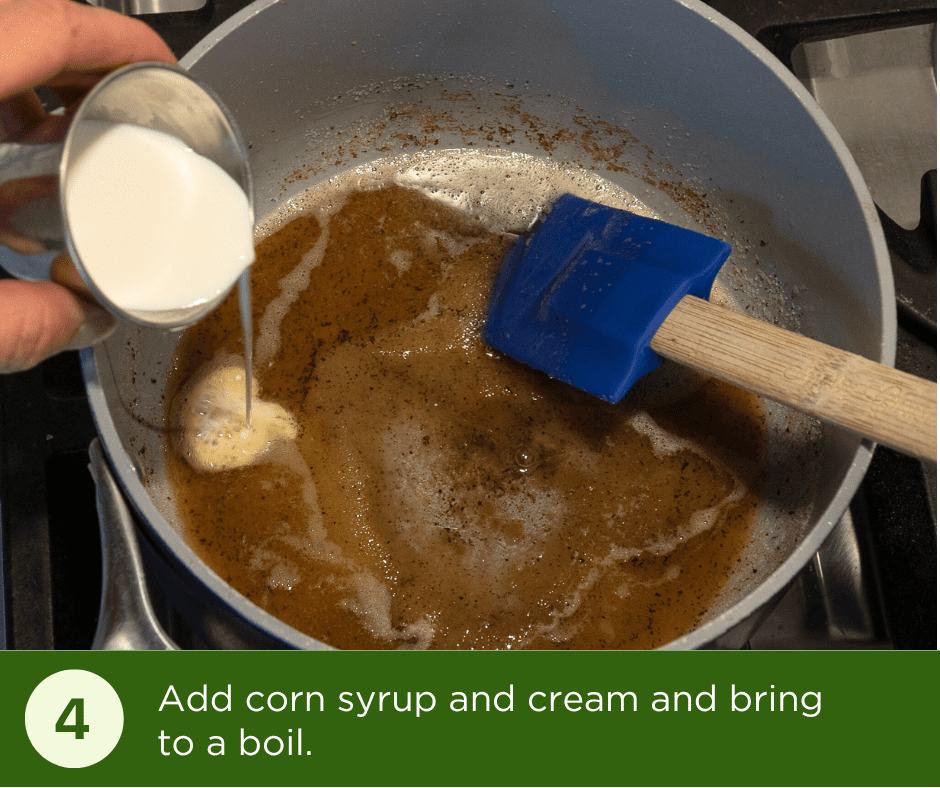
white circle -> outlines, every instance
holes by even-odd
[[[64,670],[49,676],[36,686],[27,703],[25,713],[25,727],[31,743],[38,753],[49,762],[67,768],[83,768],[99,762],[112,751],[121,737],[124,721],[123,707],[117,693],[108,682],[96,674],[83,670]]]

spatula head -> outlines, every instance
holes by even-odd
[[[528,234],[521,237],[504,258],[493,293],[483,337],[490,347],[612,403],[619,401],[639,378],[657,367],[661,361],[649,347],[650,340],[669,313],[687,293],[707,300],[716,274],[730,253],[730,245],[699,233],[569,195],[559,198],[542,222]]]

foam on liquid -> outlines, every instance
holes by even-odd
[[[280,441],[251,467],[219,474],[200,473],[170,457],[170,478],[194,548],[227,582],[286,622],[335,646],[377,648],[650,647],[693,629],[736,562],[759,501],[761,417],[755,397],[665,366],[616,407],[589,397],[488,350],[479,338],[492,282],[507,241],[496,232],[522,229],[563,191],[650,215],[634,198],[593,175],[530,157],[452,150],[375,163],[307,191],[267,219],[253,275],[259,383],[264,397],[293,414],[299,426],[296,441]],[[176,387],[238,350],[238,308],[232,299],[183,337],[177,359]]]

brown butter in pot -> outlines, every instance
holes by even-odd
[[[235,588],[285,622],[331,645],[344,648],[649,648],[694,629],[738,563],[758,506],[763,422],[756,397],[713,381],[694,385],[666,366],[616,406],[601,402],[486,349],[478,335],[505,242],[459,212],[410,189],[388,186],[350,194],[325,228],[315,216],[298,217],[259,243],[253,274],[255,327],[272,324],[268,305],[281,294],[281,282],[320,242],[323,260],[309,271],[309,282],[280,318],[280,337],[256,372],[263,397],[286,408],[300,424],[298,441],[274,449],[263,463],[233,472],[199,473],[174,454],[168,458],[170,480],[191,545],[208,565]],[[186,332],[178,349],[171,393],[208,362],[241,351],[237,302],[232,296],[219,310]]]

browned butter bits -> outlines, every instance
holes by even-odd
[[[168,457],[171,484],[190,544],[214,571],[250,599],[290,625],[329,644],[346,648],[651,648],[692,630],[709,610],[740,557],[759,503],[764,426],[758,400],[751,395],[664,364],[617,405],[606,404],[488,350],[479,337],[492,282],[507,242],[460,211],[399,185],[348,192],[332,212],[299,216],[260,242],[252,275],[260,396],[283,407],[299,424],[297,440],[276,446],[252,467],[213,473],[195,471],[178,455]],[[179,391],[202,367],[241,350],[238,310],[235,297],[184,334],[178,349],[171,391]]]

